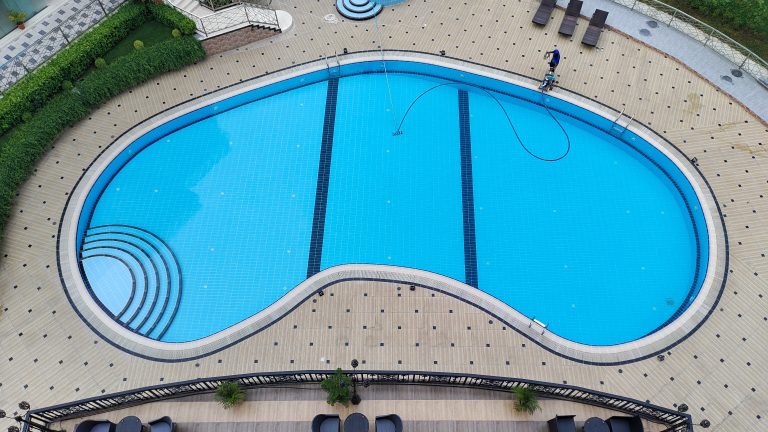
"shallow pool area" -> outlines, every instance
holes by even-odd
[[[709,255],[707,226],[695,190],[674,162],[630,130],[617,130],[611,121],[561,100],[510,84],[456,70],[409,62],[388,62],[386,75],[378,61],[345,66],[331,75],[324,70],[238,95],[168,122],[136,140],[112,162],[89,192],[78,227],[78,247],[83,278],[105,312],[136,333],[169,343],[202,339],[257,314],[314,273],[342,264],[365,263],[410,267],[441,274],[485,291],[564,338],[587,345],[614,345],[644,337],[678,317],[695,297],[705,277]]]

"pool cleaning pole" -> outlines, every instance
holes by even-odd
[[[397,125],[396,115],[395,112],[392,95],[390,83],[388,77],[388,73],[383,51],[383,41],[379,27],[378,22],[378,15],[374,19],[375,26],[378,38],[382,64],[384,69],[385,78],[387,86],[393,122],[393,125]],[[403,132],[398,129],[393,134],[393,136],[401,135]]]

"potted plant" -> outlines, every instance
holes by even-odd
[[[538,402],[538,399],[534,391],[527,387],[521,387],[519,386],[512,389],[515,398],[514,405],[515,411],[529,413],[527,414],[532,414],[536,411],[541,409]]]
[[[11,11],[8,16],[8,19],[12,22],[16,24],[17,28],[21,29],[21,30],[25,29],[25,22],[27,15],[25,12],[16,10],[17,11]]]
[[[339,402],[347,407],[351,399],[351,393],[352,381],[350,377],[342,373],[341,369],[337,368],[334,374],[321,382],[321,388],[327,392],[327,404],[332,405]]]
[[[246,396],[244,391],[237,382],[231,381],[224,381],[218,387],[215,394],[215,399],[226,409],[239,405],[245,400]]]

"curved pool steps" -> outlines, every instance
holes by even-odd
[[[123,288],[128,291],[124,296],[125,300],[122,305],[115,308],[108,308],[109,301],[106,298],[97,296],[93,289],[93,284],[89,283],[89,288],[93,295],[107,310],[111,317],[122,324],[121,318],[125,315],[131,316],[138,308],[141,297],[146,291],[147,279],[145,271],[141,263],[136,257],[131,254],[118,249],[104,248],[93,248],[82,252],[81,257],[85,271],[93,270],[91,266],[97,260],[106,258],[112,261],[114,266],[125,266],[128,270],[132,279],[130,287]],[[117,271],[114,267],[110,272]]]
[[[166,270],[170,276],[170,286],[160,300],[162,307],[158,310],[159,314],[158,318],[151,327],[139,333],[154,339],[161,339],[174,319],[180,303],[182,290],[182,276],[180,266],[175,255],[167,243],[157,236],[147,230],[129,225],[113,224],[115,225],[98,226],[92,227],[88,230],[88,234],[97,234],[110,233],[114,236],[118,234],[133,237],[143,242],[156,251],[162,256],[162,261]]]
[[[353,20],[365,20],[373,18],[383,10],[383,6],[374,1],[366,0],[336,0],[336,7],[339,13],[346,18]]]
[[[182,288],[182,279],[180,267],[174,254],[163,240],[146,230],[126,225],[110,225],[89,228],[83,243],[83,259],[117,250],[130,255],[139,263],[139,267],[131,269],[146,280],[145,288],[132,298],[132,304],[126,305],[127,313],[114,317],[122,324],[139,334],[154,339],[161,339],[172,323],[180,304]],[[145,301],[136,300],[143,297]]]
[[[138,248],[150,257],[151,263],[156,270],[158,274],[156,294],[153,302],[147,305],[146,313],[142,319],[137,330],[141,334],[148,335],[152,333],[161,317],[164,310],[167,306],[171,291],[173,291],[173,280],[167,259],[158,247],[142,237],[131,234],[116,232],[89,232],[88,240],[92,242],[96,240],[124,242]]]
[[[120,322],[137,332],[147,321],[157,300],[162,282],[161,276],[162,263],[157,263],[150,252],[139,246],[123,240],[102,237],[98,238],[90,237],[83,245],[83,254],[92,253],[104,253],[110,251],[121,251],[130,254],[140,263],[140,269],[147,280],[146,289],[141,298],[138,308],[133,308],[133,313],[128,313],[121,317]],[[108,289],[111,287],[103,287]]]

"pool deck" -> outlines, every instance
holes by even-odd
[[[385,49],[436,53],[443,49],[449,55],[539,79],[546,67],[542,54],[556,45],[563,54],[559,85],[634,116],[698,161],[699,168],[712,186],[724,214],[730,246],[728,281],[716,310],[698,331],[669,351],[663,363],[654,358],[616,366],[592,366],[570,361],[544,350],[520,334],[500,326],[483,311],[450,297],[421,289],[411,292],[386,283],[352,282],[334,286],[321,298],[306,302],[270,328],[238,344],[208,357],[179,363],[159,363],[132,356],[104,342],[81,321],[66,300],[56,267],[57,228],[68,196],[84,169],[117,137],[137,123],[169,107],[225,86],[338,52],[379,49],[374,21],[326,23],[323,16],[336,13],[331,1],[275,0],[272,5],[289,11],[294,16],[294,27],[280,36],[213,57],[180,72],[168,74],[117,97],[65,133],[38,166],[37,172],[22,188],[0,252],[0,406],[9,412],[22,398],[39,407],[156,384],[229,374],[345,367],[353,357],[362,361],[360,369],[449,371],[525,378],[575,385],[636,398],[669,407],[686,402],[696,423],[707,418],[715,431],[764,431],[768,426],[768,256],[768,125],[699,75],[660,52],[614,30],[604,31],[598,51],[579,44],[587,21],[580,20],[573,41],[556,35],[563,11],[558,9],[545,29],[530,24],[538,0],[486,0],[474,2],[412,0],[383,12],[378,19]]]

